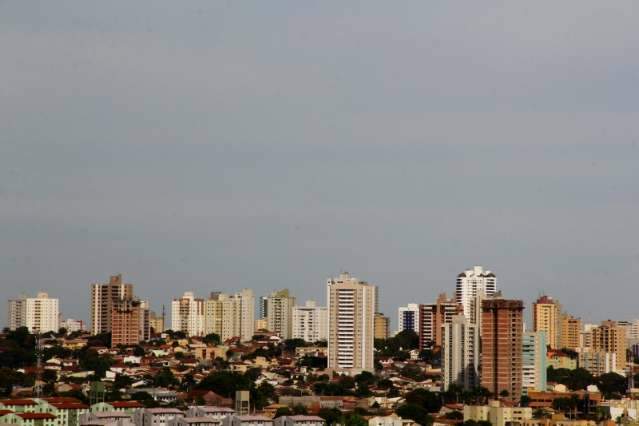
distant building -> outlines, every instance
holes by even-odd
[[[471,421],[479,422],[484,421],[490,422],[492,426],[522,425],[525,421],[533,418],[533,409],[530,407],[520,407],[502,406],[499,400],[489,401],[489,405],[478,406],[470,405],[465,405],[463,411],[463,418],[464,422]]]
[[[442,345],[442,328],[444,324],[451,323],[454,316],[462,314],[463,310],[462,305],[458,303],[453,299],[448,299],[445,293],[439,295],[436,302],[432,304],[425,304],[419,305],[419,335],[420,349],[424,349],[432,344],[438,347]]]
[[[66,329],[68,333],[71,333],[79,331],[84,331],[85,329],[84,321],[70,318],[63,320],[60,324],[60,328],[62,328]]]
[[[462,305],[462,311],[466,318],[472,323],[478,323],[480,307],[476,302],[477,295],[483,298],[495,295],[497,291],[497,280],[495,274],[488,270],[484,270],[482,266],[474,266],[473,268],[462,272],[457,276],[455,298],[456,302]]]
[[[256,324],[254,311],[255,309],[255,298],[252,290],[248,289],[244,289],[239,292],[231,295],[222,293],[212,293],[209,299],[204,302],[204,307],[205,315],[204,326],[205,334],[213,333],[218,334],[224,340],[235,337],[239,337],[243,341],[250,341],[254,334]]]
[[[480,351],[478,326],[469,322],[463,315],[454,315],[451,321],[442,325],[442,361],[443,389],[446,390],[452,385],[456,385],[468,390],[476,388],[479,383],[479,376],[478,372]]]
[[[50,298],[46,292],[40,292],[34,297],[24,297],[17,299],[8,300],[8,315],[9,329],[14,330],[21,327],[27,327],[30,333],[35,333],[58,332],[59,328],[59,302],[57,298]]]
[[[174,331],[180,331],[185,333],[189,336],[202,336],[204,333],[204,300],[200,298],[196,298],[192,292],[185,292],[182,297],[172,300],[171,321],[172,319],[171,328]]]
[[[562,325],[561,316],[561,306],[558,301],[549,296],[543,295],[536,300],[533,304],[533,331],[544,331],[547,337],[547,342],[551,349],[561,349],[560,345],[561,329]]]
[[[579,363],[579,367],[589,371],[592,375],[596,377],[607,373],[616,372],[617,366],[616,352],[594,351],[587,350],[579,353],[578,357]]]
[[[149,311],[149,321],[152,332],[157,334],[165,332],[165,322],[164,311],[160,316],[153,311]]]
[[[389,335],[390,322],[389,318],[381,313],[377,312],[374,318],[374,339],[388,339]]]
[[[540,391],[546,391],[547,383],[547,348],[546,335],[545,331],[534,331],[530,332],[525,332],[522,337],[522,390],[526,395],[529,390]]]
[[[111,332],[111,346],[116,347],[120,345],[128,346],[137,344],[150,338],[150,328],[148,304],[146,302],[133,299],[126,299],[115,303],[112,309]]]
[[[292,338],[301,339],[308,342],[315,342],[328,339],[328,309],[324,306],[316,306],[315,302],[311,300],[306,302],[304,306],[294,306],[292,314]]]
[[[602,322],[600,326],[596,327],[592,330],[592,348],[593,352],[612,352],[616,354],[616,366],[615,370],[617,373],[624,374],[627,361],[627,353],[626,330],[618,325],[617,322],[608,320]]]
[[[347,372],[374,371],[373,353],[374,349],[374,320],[376,297],[376,287],[349,275],[348,273],[342,273],[338,277],[329,279],[327,283],[329,322],[328,345],[328,368]]]
[[[481,343],[482,347],[481,358],[481,386],[489,390],[493,395],[504,396],[513,400],[519,400],[522,394],[522,358],[523,304],[522,300],[510,300],[499,298],[491,298],[482,301]]]
[[[565,313],[561,313],[560,348],[567,348],[573,350],[577,350],[580,346],[580,334],[582,327],[581,319],[577,318]]]
[[[283,339],[290,339],[292,335],[293,322],[292,318],[293,308],[295,305],[295,297],[291,296],[288,289],[281,290],[271,293],[267,298],[266,318],[268,326],[268,330],[278,334]]]
[[[235,397],[234,401],[235,411],[239,416],[246,415],[250,414],[250,391],[246,390],[236,390],[235,393]]]
[[[407,330],[413,330],[417,334],[419,334],[419,305],[412,303],[398,309],[398,333]]]
[[[120,301],[134,299],[133,284],[123,282],[122,274],[110,276],[108,283],[97,283],[91,284],[91,333],[95,335],[103,333],[107,333],[111,332],[112,311],[115,304]]]

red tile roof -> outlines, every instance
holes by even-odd
[[[37,405],[35,401],[31,399],[8,399],[6,400],[0,400],[0,404],[1,403],[6,406],[26,406]]]
[[[111,405],[115,408],[141,408],[145,407],[138,401],[113,401],[115,402],[110,402],[110,406]]]
[[[50,413],[17,413],[18,416],[25,420],[29,420],[34,419],[34,420],[41,419],[54,419],[57,417],[56,416]]]

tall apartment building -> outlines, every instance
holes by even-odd
[[[150,327],[148,303],[146,302],[134,299],[125,299],[114,304],[112,309],[111,332],[111,346],[116,347],[120,345],[128,346],[137,344],[150,338]]]
[[[561,313],[561,322],[560,343],[559,348],[568,348],[574,350],[578,349],[580,346],[580,335],[582,328],[581,319],[565,313]]]
[[[419,305],[419,336],[420,348],[423,349],[433,344],[438,347],[442,345],[442,325],[452,322],[452,318],[456,315],[462,314],[463,307],[453,299],[448,299],[446,294],[440,294],[434,304],[427,304]]]
[[[216,292],[211,294],[208,300],[204,301],[204,334],[214,333],[219,335],[223,341],[234,337],[238,337],[243,341],[250,341],[254,335],[255,325],[254,315],[255,301],[252,290],[246,289],[235,294],[231,295]]]
[[[616,354],[616,372],[623,374],[625,370],[627,361],[627,353],[626,330],[618,325],[617,322],[608,320],[601,323],[601,325],[592,329],[592,352],[611,352]]]
[[[579,353],[579,367],[585,369],[596,377],[607,373],[616,372],[617,370],[617,360],[615,352],[585,350]]]
[[[124,283],[121,274],[110,276],[108,283],[97,283],[91,284],[91,333],[95,335],[98,334],[111,332],[112,327],[111,323],[113,306],[120,301],[134,299],[133,290],[133,285],[129,283]]]
[[[390,332],[390,321],[388,317],[377,311],[374,318],[374,339],[388,339]]]
[[[328,312],[327,307],[316,306],[315,302],[311,300],[306,302],[304,306],[294,306],[292,314],[292,321],[293,325],[292,334],[292,338],[297,339],[302,339],[307,342],[315,342],[327,339],[328,333]]]
[[[27,327],[30,333],[45,333],[51,331],[58,332],[59,328],[59,300],[56,298],[50,298],[46,292],[40,292],[34,297],[24,297],[17,299],[8,300],[8,324],[10,329],[14,330],[21,327]]]
[[[419,304],[409,304],[406,306],[398,308],[398,333],[407,330],[413,330],[417,334],[419,334]]]
[[[258,308],[258,319],[266,319],[268,315],[268,296],[261,296],[259,297]]]
[[[328,349],[328,368],[345,372],[374,371],[373,355],[374,347],[374,322],[376,291],[376,287],[342,272],[339,277],[327,279],[327,294],[329,318]]]
[[[463,309],[463,313],[470,322],[475,323],[480,317],[479,311],[481,310],[477,301],[477,297],[483,298],[490,297],[496,294],[497,290],[497,280],[495,274],[488,270],[484,270],[482,266],[474,266],[473,268],[462,272],[457,276],[455,298],[457,303],[461,304]]]
[[[171,313],[171,329],[174,331],[179,331],[183,332],[189,336],[202,336],[204,333],[204,300],[200,298],[196,298],[193,292],[185,292],[182,297],[173,299]]]
[[[522,393],[522,345],[523,323],[523,302],[519,300],[510,300],[499,298],[490,298],[482,301],[481,330],[481,386],[485,387],[494,395],[503,395],[513,400],[519,400]]]
[[[627,320],[621,321],[617,321],[617,324],[622,327],[625,331],[626,335],[626,340],[629,346],[639,342],[639,319],[634,319],[636,320],[626,321]]]
[[[547,383],[547,344],[545,331],[534,331],[530,332],[525,332],[522,337],[522,390],[525,395],[530,391],[546,391]]]
[[[163,312],[159,315],[153,311],[149,311],[149,318],[150,328],[152,332],[157,334],[165,332],[165,322],[164,307]]]
[[[454,315],[451,321],[442,325],[442,357],[443,387],[445,391],[453,384],[467,389],[471,389],[477,387],[479,383],[479,376],[478,372],[480,351],[479,340],[478,326],[470,322],[462,315]]]
[[[268,330],[278,334],[283,339],[290,339],[292,335],[292,329],[293,325],[292,316],[293,308],[295,305],[295,297],[291,296],[288,288],[271,293],[266,299],[266,317]]]
[[[562,326],[561,317],[561,306],[558,301],[546,295],[541,295],[533,304],[533,331],[545,331],[547,338],[547,342],[551,349],[560,349],[561,324]]]

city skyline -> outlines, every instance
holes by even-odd
[[[259,295],[276,288],[289,288],[301,299],[315,298],[326,276],[345,268],[394,290],[382,295],[382,311],[440,292],[461,268],[478,263],[497,271],[510,296],[530,301],[541,292],[552,293],[571,312],[597,320],[635,316],[634,297],[609,298],[610,294],[635,296],[639,257],[634,230],[639,229],[637,74],[639,55],[631,54],[639,42],[635,2],[570,1],[566,3],[538,2],[528,7],[490,0],[461,8],[451,3],[367,4],[320,3],[309,6],[287,1],[275,4],[140,2],[123,6],[113,2],[94,4],[65,0],[53,3],[3,2],[0,8],[1,45],[7,65],[0,87],[0,232],[0,299],[16,298],[18,291],[66,294],[65,315],[87,318],[84,303],[86,283],[119,271],[130,277],[155,307],[176,285],[204,294],[251,286]]]

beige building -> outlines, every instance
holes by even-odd
[[[8,304],[9,324],[9,329],[12,330],[22,327],[28,328],[30,333],[45,333],[51,331],[58,332],[59,328],[59,300],[56,298],[50,298],[47,293],[41,292],[34,297],[23,297],[19,299],[9,300]]]
[[[551,349],[560,349],[561,307],[559,302],[548,296],[544,295],[536,300],[533,304],[533,331],[544,331],[546,334],[547,342]]]
[[[292,321],[293,308],[296,300],[295,297],[291,296],[288,288],[271,293],[266,300],[266,318],[268,326],[268,330],[278,334],[283,339],[289,339],[292,337],[293,319]]]
[[[328,368],[345,372],[374,371],[373,355],[374,347],[374,321],[376,297],[376,287],[349,275],[348,273],[342,273],[338,277],[327,280],[327,294],[329,318],[328,349]]]
[[[133,299],[125,299],[113,305],[112,314],[111,346],[116,347],[120,345],[128,346],[137,344],[142,341],[149,339],[150,335],[149,329],[150,327],[148,306],[146,302]]]
[[[174,331],[180,331],[185,333],[189,336],[202,336],[204,333],[204,300],[200,298],[196,298],[193,293],[189,291],[184,293],[181,297],[177,298],[172,301],[171,320],[171,329]]]
[[[581,319],[577,318],[565,313],[561,313],[561,319],[560,342],[560,347],[575,350],[580,347],[580,335],[582,327]]]
[[[205,334],[213,333],[218,334],[223,341],[235,337],[240,337],[242,341],[248,341],[252,339],[255,329],[254,311],[255,307],[255,300],[252,290],[245,289],[235,294],[231,295],[220,293],[212,293],[209,299],[204,302],[204,326]]]
[[[498,400],[490,401],[488,405],[481,406],[465,405],[463,410],[464,422],[469,421],[486,421],[490,422],[492,426],[502,426],[519,424],[520,425],[533,418],[532,407],[518,407],[502,406]]]
[[[441,355],[442,363],[443,389],[446,390],[452,385],[457,385],[465,389],[472,389],[477,387],[479,382],[479,376],[478,372],[480,351],[478,326],[467,320],[464,315],[455,315],[451,322],[442,325],[442,351]]]
[[[111,332],[111,327],[113,305],[120,301],[133,299],[133,285],[129,283],[124,283],[121,274],[110,276],[108,283],[97,283],[91,284],[91,333],[94,335]]]
[[[388,339],[390,333],[389,329],[390,327],[390,319],[382,313],[376,312],[374,319],[374,339]]]
[[[615,322],[609,320],[601,323],[602,324],[592,330],[592,348],[593,352],[611,352],[616,354],[616,373],[623,374],[626,368],[627,356],[626,330]]]

